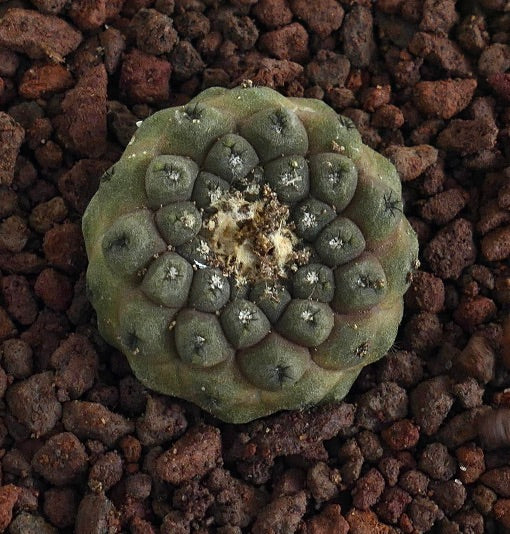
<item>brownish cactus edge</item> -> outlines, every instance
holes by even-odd
[[[403,297],[417,264],[418,248],[416,237],[403,213],[400,179],[392,163],[362,143],[355,126],[318,99],[287,98],[270,89],[246,86],[233,89],[212,88],[203,92],[186,105],[157,112],[142,123],[120,160],[107,171],[82,220],[89,262],[87,284],[102,336],[126,355],[136,376],[150,389],[189,400],[227,422],[244,422],[284,409],[297,409],[344,398],[362,368],[381,357],[392,347],[402,315]]]

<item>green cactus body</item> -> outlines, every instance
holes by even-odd
[[[400,181],[393,164],[363,144],[354,124],[318,100],[287,98],[269,88],[244,87],[232,89],[210,88],[184,106],[159,111],[143,122],[119,161],[104,176],[82,219],[89,264],[87,275],[88,295],[97,313],[99,330],[105,339],[126,355],[135,374],[145,385],[157,391],[189,400],[227,422],[244,422],[284,409],[298,409],[343,398],[364,366],[382,357],[393,344],[402,317],[403,297],[418,261],[417,239],[403,212]]]

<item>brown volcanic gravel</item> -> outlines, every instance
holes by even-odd
[[[422,534],[509,534],[510,525],[510,16],[508,0],[82,0],[0,0],[0,483],[0,533],[253,534]],[[421,266],[405,299],[405,316],[394,348],[384,360],[365,369],[344,403],[299,413],[281,413],[243,426],[225,425],[188,403],[150,392],[134,378],[123,356],[106,345],[98,334],[83,282],[86,260],[80,226],[81,216],[105,169],[120,156],[138,122],[162,107],[183,104],[207,86],[234,86],[244,79],[279,89],[284,95],[318,97],[354,120],[367,143],[393,160],[402,178],[407,213],[421,240]]]

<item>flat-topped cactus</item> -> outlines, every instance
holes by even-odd
[[[126,355],[135,374],[148,388],[189,400],[227,422],[244,422],[284,409],[295,409],[344,398],[362,368],[383,356],[393,344],[402,315],[403,297],[417,262],[417,239],[402,211],[401,183],[393,164],[363,144],[354,125],[318,99],[286,98],[271,89],[249,86],[232,89],[212,88],[203,92],[186,105],[157,112],[142,123],[120,160],[103,176],[99,189],[84,214],[83,227],[89,263],[86,282],[102,336]]]

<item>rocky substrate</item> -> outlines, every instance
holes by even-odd
[[[31,0],[0,0],[0,458],[0,532],[20,533],[243,534],[336,534],[407,533],[475,534],[510,533],[510,14],[507,0],[321,0],[312,10],[310,0]],[[282,413],[241,426],[223,424],[190,404],[146,390],[131,373],[125,358],[99,338],[83,278],[87,263],[79,220],[104,171],[120,156],[140,121],[160,108],[184,103],[207,86],[234,86],[247,78],[288,95],[320,98],[355,122],[365,142],[391,159],[400,171],[406,203],[405,211],[420,238],[422,263],[405,298],[406,311],[397,342],[387,357],[364,370],[345,402],[300,413]]]

